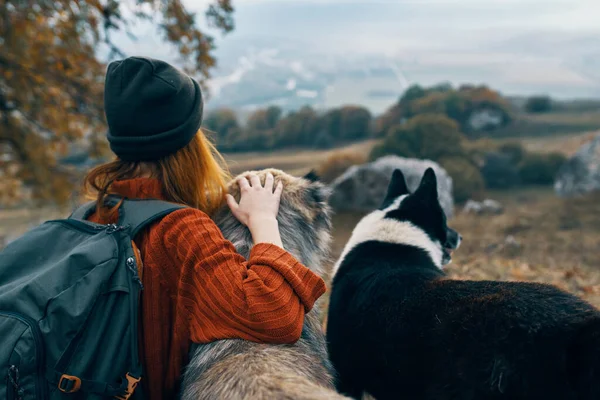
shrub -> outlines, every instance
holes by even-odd
[[[316,169],[316,171],[321,181],[326,183],[330,183],[340,176],[351,166],[364,164],[367,160],[365,155],[357,151],[337,151],[328,156]]]
[[[528,184],[545,185],[553,183],[560,167],[565,163],[566,157],[560,153],[538,154],[540,153],[531,153],[526,155],[519,166],[519,174],[523,183]]]
[[[533,96],[528,99],[525,105],[525,110],[530,113],[541,113],[550,111],[552,108],[552,102],[550,96]]]
[[[379,143],[373,147],[368,157],[369,160],[373,161],[384,156],[391,155],[400,155],[396,152],[395,152],[383,143]]]
[[[482,165],[481,172],[486,188],[495,189],[508,189],[520,184],[520,179],[518,167],[513,160],[513,156],[510,154],[499,152],[491,152],[485,155],[483,167]]]
[[[509,142],[501,145],[498,149],[500,152],[510,157],[511,161],[518,165],[521,161],[525,158],[527,152],[525,148],[523,147],[521,143],[517,142]]]
[[[318,149],[328,149],[332,147],[333,147],[334,141],[328,132],[324,131],[320,131],[317,135],[314,142],[314,147]]]
[[[482,139],[473,140],[465,142],[465,148],[469,158],[481,169],[485,163],[485,159],[488,153],[494,152],[498,151],[498,144],[493,140],[489,138],[480,138]]]
[[[454,200],[458,203],[462,203],[476,196],[483,191],[485,186],[483,178],[478,168],[466,157],[452,156],[441,158],[438,162],[448,173],[453,178],[453,194]]]
[[[370,159],[375,159],[387,154],[393,154],[405,157],[437,160],[443,156],[464,156],[465,152],[463,147],[464,135],[459,131],[457,123],[444,115],[434,114],[423,114],[410,119],[405,124],[392,127],[381,145],[375,147],[371,153]]]

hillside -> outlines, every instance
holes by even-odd
[[[226,160],[232,173],[236,174],[244,171],[270,167],[281,169],[294,175],[302,175],[334,153],[341,151],[355,151],[361,153],[368,154],[372,148],[379,140],[373,139],[328,150],[286,149],[274,152],[228,153],[224,154]],[[589,140],[598,131],[586,131],[578,133],[565,133],[548,136],[529,137],[521,139],[511,137],[497,140],[501,142],[518,140],[529,150],[539,152],[560,152],[568,156],[572,155],[581,145]]]

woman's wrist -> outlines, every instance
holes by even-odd
[[[248,223],[248,227],[252,235],[254,244],[263,243],[270,243],[283,248],[278,225],[276,218],[272,216],[258,216],[254,217],[250,217]]]

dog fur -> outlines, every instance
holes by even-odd
[[[461,281],[448,279],[441,267],[450,261],[450,251],[460,245],[460,235],[446,226],[446,219],[437,199],[436,178],[433,170],[427,170],[416,192],[409,194],[401,171],[395,171],[382,207],[364,218],[356,227],[336,267],[331,289],[327,336],[330,357],[338,375],[336,386],[341,393],[357,398],[366,390],[379,400],[404,398],[408,399],[441,400],[508,399],[583,400],[600,399],[600,312],[588,303],[551,285],[521,282]]]
[[[291,400],[338,400],[347,398],[338,394],[334,388],[334,375],[327,353],[325,338],[319,322],[321,301],[305,317],[301,339],[293,345],[280,345],[260,344],[242,340],[221,340],[208,344],[194,345],[191,352],[191,360],[185,371],[182,387],[182,400],[270,400],[274,399]],[[321,276],[325,274],[323,267],[327,260],[330,246],[331,219],[327,200],[330,192],[324,185],[318,182],[312,174],[304,178],[293,177],[278,170],[268,169],[260,171],[248,172],[241,175],[257,174],[263,184],[268,171],[274,175],[276,184],[281,181],[284,187],[277,219],[284,247],[302,263]],[[216,215],[214,219],[226,238],[232,242],[240,254],[248,258],[253,243],[249,230],[238,221],[225,206]],[[240,196],[239,189],[234,179],[229,186],[229,191],[239,201]]]

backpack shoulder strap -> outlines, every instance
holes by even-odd
[[[119,225],[129,225],[132,239],[143,228],[154,221],[167,215],[174,211],[188,207],[186,206],[161,200],[141,199],[125,199],[119,211]]]
[[[75,209],[71,215],[68,218],[80,220],[85,220],[93,213],[95,209],[96,203],[95,201],[91,201],[82,205]]]
[[[186,206],[165,201],[152,199],[124,199],[119,211],[119,225],[129,225],[132,239],[143,228],[154,221],[171,213],[179,209],[186,208]],[[82,205],[73,212],[69,218],[80,220],[86,220],[95,210],[96,202],[92,201]],[[107,200],[108,204],[114,206],[122,199],[116,196],[110,196]]]

